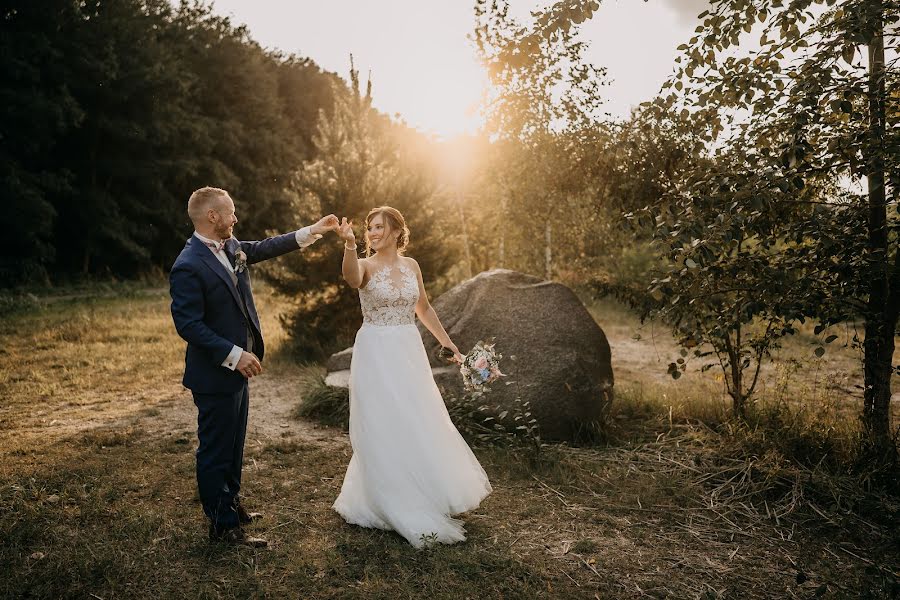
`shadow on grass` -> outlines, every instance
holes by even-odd
[[[0,484],[0,539],[0,597],[18,598],[119,597],[209,598],[286,597],[344,598],[449,597],[541,597],[547,575],[539,565],[528,565],[490,541],[491,530],[475,519],[469,526],[471,541],[462,545],[417,551],[394,533],[348,526],[329,508],[338,490],[337,474],[343,470],[347,457],[304,441],[281,441],[248,450],[244,481],[249,505],[264,511],[267,517],[252,530],[269,538],[270,549],[258,550],[209,543],[194,486],[193,442],[178,434],[162,440],[148,439],[135,430],[96,432],[45,448],[42,452],[6,465]]]

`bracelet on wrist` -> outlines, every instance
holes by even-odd
[[[346,241],[344,244],[344,250],[357,250],[357,246],[355,243],[351,246],[347,245]]]

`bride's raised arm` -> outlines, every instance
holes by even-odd
[[[352,229],[352,223],[347,221],[346,217],[343,217],[337,230],[338,234],[344,242],[344,248],[342,264],[342,275],[346,282],[354,289],[359,288],[363,283],[365,270],[358,258],[357,253],[356,239]]]

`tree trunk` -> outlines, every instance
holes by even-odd
[[[865,329],[864,356],[864,377],[865,381],[863,419],[867,441],[878,454],[893,453],[890,417],[891,378],[897,310],[890,302],[896,303],[896,290],[892,290],[889,262],[884,154],[885,114],[885,70],[883,36],[883,24],[878,14],[869,51],[869,144],[867,149],[868,211],[868,241],[870,284]]]
[[[743,420],[746,415],[746,396],[743,391],[743,374],[740,351],[741,345],[741,328],[738,324],[736,331],[735,342],[731,341],[730,335],[726,336],[725,341],[725,349],[728,356],[730,374],[727,370],[725,374],[726,388],[733,401],[733,411],[734,415]]]
[[[459,185],[458,184],[456,193],[457,197],[457,205],[461,226],[465,256],[465,260],[467,279],[472,278],[472,267],[467,225],[463,208],[463,202],[462,193]]]
[[[505,224],[505,220],[507,209],[507,200],[504,192],[501,196],[501,203],[500,201],[501,209],[500,213],[501,219],[501,225],[499,228],[499,235],[498,266],[501,268],[505,268],[505,233],[506,229]]]
[[[548,220],[545,225],[545,279],[549,281],[552,279],[552,226],[550,221]]]

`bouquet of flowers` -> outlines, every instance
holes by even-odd
[[[483,341],[478,341],[460,364],[460,370],[466,391],[482,392],[485,385],[489,384],[501,377],[506,376],[500,371],[499,364],[502,355],[494,349],[494,343],[487,343]],[[453,353],[447,348],[441,348],[441,356],[454,363]]]

